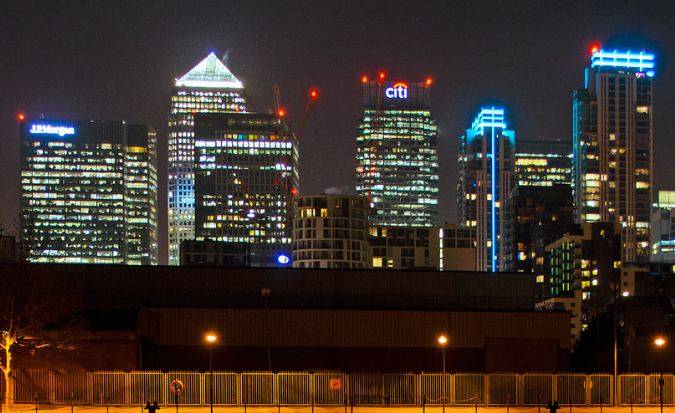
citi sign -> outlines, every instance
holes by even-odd
[[[74,135],[75,131],[74,127],[54,126],[46,124],[32,124],[29,133],[34,134],[46,134],[63,136],[66,135]]]
[[[385,89],[385,97],[392,99],[408,99],[408,85],[403,82],[397,82],[392,86]]]

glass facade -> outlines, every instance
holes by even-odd
[[[371,200],[374,210],[370,225],[415,226],[438,226],[438,168],[436,119],[430,116],[430,83],[380,82],[372,81],[364,83],[363,96],[364,115],[359,120],[356,143],[357,153],[356,191],[358,196],[366,196]]]
[[[195,229],[194,154],[194,113],[244,113],[249,111],[243,92],[243,86],[215,54],[211,53],[189,72],[176,81],[172,96],[172,108],[169,117],[168,146],[169,150],[168,167],[168,220],[169,242],[169,265],[179,265],[179,246],[182,241],[195,239]]]
[[[245,114],[194,114],[195,200],[195,239],[251,244],[251,266],[277,266],[279,254],[285,254],[290,257],[292,208],[291,197],[298,189],[298,147],[294,135],[288,131],[286,125],[274,115],[249,113]]]
[[[591,58],[591,67],[587,68],[585,87],[574,92],[574,176],[575,220],[579,222],[620,222],[624,229],[624,249],[623,258],[624,262],[645,261],[649,258],[652,169],[652,97],[653,55],[649,54],[598,50]]]
[[[63,121],[36,119],[22,122],[22,230],[29,249],[29,259],[35,262],[122,264],[157,264],[157,233],[156,210],[157,185],[156,164],[156,132],[146,125],[127,125],[121,121]]]
[[[508,223],[504,208],[515,184],[515,131],[507,130],[504,118],[504,109],[491,107],[493,108],[482,108],[472,125],[461,138],[459,156],[459,178],[457,196],[458,226],[463,227],[476,227],[476,271],[499,271],[504,269],[504,255],[503,240],[504,228]]]

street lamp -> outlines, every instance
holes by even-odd
[[[663,413],[663,392],[664,382],[663,375],[662,352],[663,345],[665,344],[665,340],[661,337],[659,337],[655,340],[655,344],[659,347],[659,361],[660,377],[659,381],[660,393],[660,405],[661,413]]]
[[[206,337],[209,347],[209,361],[210,381],[209,385],[210,405],[210,409],[211,413],[213,413],[213,368],[212,359],[213,361],[212,353],[213,345],[217,338],[214,334],[208,334]]]
[[[446,358],[445,351],[446,345],[448,340],[445,335],[441,335],[438,339],[439,344],[442,348],[442,408],[443,413],[445,413],[446,391]]]

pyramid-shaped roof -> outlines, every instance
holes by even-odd
[[[239,89],[244,88],[242,84],[212,51],[208,56],[181,78],[176,80],[176,87],[182,87],[226,88],[234,88]]]

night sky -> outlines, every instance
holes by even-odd
[[[221,56],[228,54],[227,67],[243,82],[253,109],[263,113],[273,109],[274,85],[279,85],[281,104],[288,113],[291,130],[297,130],[306,107],[309,88],[317,87],[321,94],[301,139],[300,194],[316,194],[330,189],[354,194],[356,126],[362,103],[361,77],[386,70],[389,80],[421,81],[432,76],[432,115],[439,120],[440,222],[455,222],[455,197],[458,141],[483,104],[499,104],[507,109],[508,128],[516,130],[516,139],[572,139],[572,95],[575,88],[584,87],[584,68],[589,65],[591,44],[645,50],[657,53],[653,116],[655,190],[675,189],[675,152],[670,142],[675,126],[675,0],[556,1],[531,0],[469,1],[187,1],[1,1],[0,6],[0,159],[3,175],[0,181],[0,220],[8,227],[20,214],[20,139],[17,115],[58,119],[100,119],[149,124],[157,130],[160,150],[160,263],[166,260],[166,131],[172,84],[212,51]]]

